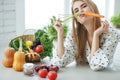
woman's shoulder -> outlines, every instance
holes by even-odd
[[[108,28],[108,32],[114,33],[118,33],[118,31],[115,27],[110,25]]]

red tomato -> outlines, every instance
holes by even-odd
[[[46,77],[48,73],[47,69],[41,69],[38,71],[38,75],[42,78],[46,78]]]
[[[49,71],[48,76],[49,80],[55,80],[57,77],[57,72],[53,71]]]
[[[43,51],[43,46],[42,45],[38,45],[37,47],[36,45],[35,52],[39,53]]]

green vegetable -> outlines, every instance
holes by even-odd
[[[57,32],[52,24],[48,25],[48,34],[52,37],[56,37],[57,36]]]
[[[120,13],[118,14],[116,14],[112,16],[110,20],[113,25],[116,25],[114,26],[120,28]]]
[[[49,36],[53,38],[57,37],[57,32],[54,27],[54,19],[51,19],[51,23],[48,25],[46,29],[48,30],[46,30]],[[68,31],[68,26],[65,24],[63,24],[64,33],[64,37],[65,37]],[[60,20],[59,18],[58,20]]]
[[[45,28],[43,29],[39,29],[35,34],[35,38],[40,39],[41,43],[42,47],[43,45],[43,50],[40,54],[40,58],[41,56],[42,58],[47,56],[51,58],[53,56],[52,53],[53,44],[52,41],[53,43],[53,38],[50,38],[48,34],[45,30]]]
[[[40,39],[40,35],[41,36],[46,32],[44,30],[40,29],[36,31],[35,34],[35,39]]]
[[[13,40],[10,44],[10,46],[14,48],[16,52],[17,51],[18,51],[19,46],[18,48],[19,45],[19,41],[17,40]]]
[[[76,14],[74,14],[64,19],[62,22],[65,22],[72,18],[76,16],[78,16],[77,12]]]
[[[14,51],[18,51],[20,44],[19,46],[20,39],[18,38],[15,39],[10,42],[10,47],[12,47],[16,50]],[[26,46],[24,41],[22,41],[22,45],[23,51],[28,50],[27,46]]]

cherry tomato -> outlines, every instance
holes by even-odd
[[[49,71],[48,76],[49,80],[55,80],[57,77],[57,72],[53,71]]]
[[[42,78],[46,78],[46,77],[48,73],[47,69],[41,69],[38,71],[38,75]]]
[[[38,45],[37,47],[36,45],[35,52],[39,53],[43,51],[43,46],[42,45]]]

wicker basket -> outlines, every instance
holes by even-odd
[[[35,37],[34,34],[25,34],[26,30],[24,33],[24,35],[18,36],[14,38],[11,40],[10,39],[9,45],[10,47],[11,42],[19,38],[23,40],[24,42],[29,41],[34,41]],[[39,55],[35,56],[35,59],[32,59],[28,58],[28,54],[25,54],[25,58],[26,62],[40,62],[40,56]]]
[[[34,29],[28,29],[24,31],[23,34],[24,35],[18,36],[16,37],[11,40],[10,39],[9,45],[10,47],[10,43],[14,40],[18,38],[21,38],[24,42],[28,40],[33,41],[35,38],[34,34],[36,30]]]
[[[23,41],[27,41],[28,40],[33,41],[35,38],[35,36],[31,34],[29,35],[23,35],[16,37],[11,40],[10,39],[9,45],[10,47],[10,43],[14,40],[18,38],[22,39]]]

